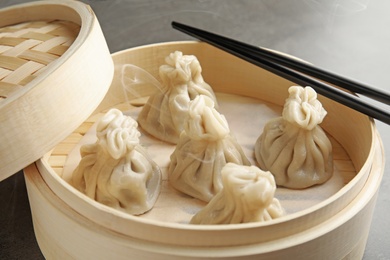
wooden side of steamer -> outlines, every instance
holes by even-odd
[[[52,259],[63,257],[70,259],[100,258],[105,259],[127,259],[131,256],[137,259],[204,259],[212,257],[216,259],[231,257],[240,257],[240,259],[290,259],[295,256],[301,259],[362,259],[378,191],[383,171],[383,150],[380,140],[376,140],[375,157],[368,179],[362,190],[349,205],[326,221],[307,230],[282,238],[262,243],[258,243],[241,246],[225,246],[221,247],[201,246],[185,246],[156,243],[122,235],[101,226],[81,215],[73,209],[53,192],[43,180],[34,164],[25,169],[26,182],[32,211],[34,228],[39,245],[45,257]],[[156,234],[148,234],[152,236]]]
[[[324,222],[344,209],[359,193],[363,187],[369,175],[374,158],[374,148],[377,142],[374,136],[375,131],[371,120],[365,116],[321,97],[322,102],[329,113],[328,117],[323,124],[325,129],[344,147],[358,172],[356,176],[341,190],[335,195],[313,208],[292,214],[275,221],[272,225],[265,224],[231,225],[229,227],[211,226],[204,227],[159,223],[143,220],[102,206],[98,203],[86,200],[76,192],[72,192],[68,184],[61,179],[55,171],[60,172],[67,155],[57,151],[70,149],[80,133],[69,137],[68,142],[64,147],[57,146],[52,155],[48,154],[36,164],[40,173],[51,190],[71,208],[91,221],[109,230],[120,233],[126,236],[147,241],[174,245],[211,246],[244,245],[278,239],[312,228]],[[207,45],[193,42],[160,44],[136,48],[118,53],[112,56],[116,66],[114,79],[108,94],[95,112],[103,111],[125,101],[123,88],[120,83],[119,73],[121,64],[131,63],[148,71],[157,77],[159,65],[163,63],[163,59],[171,52],[180,50],[187,54],[196,55],[202,64],[204,77],[209,84],[213,86],[216,92],[223,92],[254,97],[276,104],[282,105],[288,94],[287,90],[291,83]],[[138,93],[145,95],[152,93],[153,89],[148,86],[140,86]],[[91,122],[86,122],[79,130],[90,127]],[[129,99],[136,98],[127,93]]]
[[[41,1],[12,7],[0,10],[0,27],[5,27],[26,22],[35,21],[44,23],[48,21],[59,20],[72,23],[80,26],[80,30],[75,40],[60,57],[46,66],[37,76],[32,75],[33,79],[26,84],[17,85],[17,89],[11,92],[9,96],[0,98],[0,181],[40,158],[79,126],[93,111],[105,95],[112,79],[113,71],[113,66],[111,57],[98,22],[90,8],[81,2],[65,0],[63,1]],[[24,66],[14,70],[12,76],[17,79],[18,74],[25,74],[27,65],[33,62],[16,57],[10,57],[3,55],[2,61],[16,60],[26,62]],[[32,60],[39,60],[40,51],[29,50],[29,54]],[[41,37],[50,36],[36,33],[34,37]],[[19,38],[5,37],[9,40],[15,41]],[[11,87],[4,82],[0,86]],[[11,28],[14,32],[18,28]],[[19,32],[24,32],[22,27]]]

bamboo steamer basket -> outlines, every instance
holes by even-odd
[[[39,160],[25,169],[26,182],[32,212],[34,228],[39,245],[46,258],[69,258],[82,259],[94,257],[104,259],[112,258],[161,259],[235,258],[260,259],[289,259],[293,257],[301,259],[362,259],[377,195],[384,168],[383,147],[372,119],[323,97],[318,97],[329,113],[321,126],[341,145],[334,152],[337,167],[344,168],[348,173],[352,164],[353,172],[351,177],[344,186],[328,198],[310,207],[268,222],[225,225],[192,225],[159,221],[129,215],[97,203],[77,191],[60,177],[62,172],[67,156],[101,113],[112,107],[118,107],[126,111],[127,105],[119,74],[121,69],[116,69],[109,91],[92,116],[87,120],[67,138]],[[292,83],[204,43],[190,42],[172,42],[138,47],[116,53],[111,56],[117,68],[124,64],[132,64],[142,68],[158,78],[158,68],[169,53],[177,50],[197,56],[202,66],[204,79],[213,87],[215,92],[220,92],[251,97],[282,106],[287,96],[287,90]],[[147,85],[138,87],[136,96],[127,95],[128,100],[150,95],[153,91]]]
[[[0,134],[0,180],[4,179],[40,158],[74,130],[94,111],[106,93],[112,79],[113,71],[112,60],[99,24],[91,9],[86,5],[79,2],[67,0],[63,1],[44,1],[14,6],[0,10],[0,119],[1,123]]]

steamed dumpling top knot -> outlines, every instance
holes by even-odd
[[[101,119],[97,125],[97,136],[99,140],[99,144],[106,147],[108,152],[112,158],[117,159],[121,158],[129,151],[133,150],[136,145],[139,144],[139,139],[140,133],[137,129],[138,123],[132,118],[124,115],[120,110],[116,109],[112,109],[104,115]]]
[[[296,124],[302,128],[310,130],[322,122],[327,113],[325,109],[323,108],[321,103],[317,99],[317,94],[313,88],[309,87],[292,86],[288,90],[290,94],[285,103],[282,115],[284,119],[291,123]]]
[[[230,196],[237,198],[241,198],[241,204],[248,210],[253,210],[257,211],[260,209],[264,209],[271,205],[273,201],[276,189],[275,181],[273,175],[267,171],[263,171],[257,167],[253,166],[245,166],[229,163],[221,170],[222,181],[225,193],[230,192]]]
[[[160,66],[159,74],[164,84],[180,85],[185,84],[192,81],[196,83],[202,83],[203,79],[201,75],[202,70],[199,62],[194,55],[183,55],[183,53],[179,51],[175,51],[165,58],[165,62],[168,63]]]
[[[211,200],[206,206],[193,216],[190,222],[192,224],[231,224],[255,222],[262,221],[266,221],[283,216],[285,212],[278,199],[274,197],[276,189],[275,181],[273,176],[270,172],[262,170],[255,166],[246,166],[233,163],[228,163],[221,169],[221,175],[223,187]]]
[[[188,117],[186,122],[184,126],[184,130],[188,136],[192,139],[199,140],[217,140],[222,139],[228,135],[230,131],[226,118],[217,111],[214,106],[215,106],[214,101],[210,97],[203,95],[198,95],[194,100],[190,102],[188,113]]]

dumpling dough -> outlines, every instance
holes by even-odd
[[[224,165],[229,162],[246,165],[250,165],[249,161],[246,157],[241,147],[230,133],[228,124],[224,116],[216,111],[213,100],[207,96],[199,95],[191,102],[185,122],[184,128],[179,141],[174,151],[171,156],[171,161],[168,172],[168,179],[170,184],[178,190],[195,198],[208,202],[222,187],[220,172]]]
[[[276,187],[274,178],[270,172],[261,171],[257,166],[245,166],[228,163],[223,167],[221,172],[223,187],[215,196],[204,208],[194,215],[190,222],[192,224],[231,224],[266,221],[283,216],[285,212],[278,199],[274,198]]]
[[[112,109],[103,116],[97,125],[97,137],[98,139],[96,143],[83,145],[80,150],[82,158],[78,166],[73,173],[72,178],[72,185],[77,189],[91,198],[101,203],[106,205],[134,215],[139,215],[151,209],[157,199],[160,191],[161,175],[159,167],[151,160],[146,152],[139,144],[139,139],[140,133],[137,129],[137,122],[129,116],[124,116],[120,110]]]
[[[182,52],[176,51],[165,58],[166,64],[161,66],[159,70],[159,74],[162,81],[163,90],[151,96],[150,97],[140,113],[138,119],[140,126],[147,132],[157,138],[164,141],[176,144],[183,129],[184,120],[188,111],[189,102],[200,94],[208,96],[216,103],[215,95],[212,89],[203,79],[201,74],[202,70],[199,62],[195,56],[191,55],[183,55]]]
[[[327,113],[318,100],[316,92],[310,87],[305,87],[293,86],[289,88],[289,97],[286,101],[283,110],[282,117],[271,120],[265,125],[263,132],[255,144],[255,157],[261,169],[268,170],[274,175],[277,185],[283,186],[288,188],[301,189],[326,182],[333,175],[332,145],[326,134],[319,125],[323,120]]]

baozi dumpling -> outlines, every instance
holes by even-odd
[[[182,52],[176,51],[168,56],[165,60],[167,64],[163,65],[159,68],[159,73],[164,90],[152,95],[144,106],[139,115],[138,120],[141,127],[147,132],[157,138],[164,141],[176,144],[183,129],[184,121],[188,110],[189,102],[197,96],[201,94],[210,97],[216,103],[215,95],[212,89],[204,80],[201,74],[202,70],[199,62],[195,56],[191,55],[183,55]]]
[[[130,117],[122,114],[122,112],[116,109],[112,109],[103,116],[97,124],[97,139],[96,143],[83,145],[80,149],[82,158],[78,166],[73,173],[72,178],[72,185],[77,189],[91,198],[101,203],[106,205],[134,215],[139,215],[151,209],[156,201],[160,191],[161,173],[157,164],[151,160],[145,150],[140,146],[139,141],[140,132],[137,129],[137,122]]]
[[[283,216],[285,212],[278,199],[274,198],[276,187],[274,178],[270,172],[261,171],[257,166],[243,166],[232,163],[228,163],[222,169],[221,174],[223,187],[207,205],[191,218],[190,224],[231,224],[266,221]]]
[[[209,96],[198,95],[190,104],[183,131],[175,150],[171,155],[171,161],[168,171],[168,178],[169,182],[174,188],[195,198],[208,202],[222,187],[220,174],[221,170],[225,164],[230,162],[238,164],[251,165],[241,147],[230,133],[228,124],[224,116],[216,111],[213,100]]]
[[[271,120],[265,125],[263,132],[255,144],[255,157],[261,169],[268,170],[274,175],[277,185],[283,186],[289,188],[300,189],[323,183],[330,179],[333,173],[332,145],[326,134],[319,125],[323,120],[327,113],[318,100],[316,92],[310,87],[305,88],[297,86],[289,87],[289,97],[286,101],[283,110],[282,117]]]

